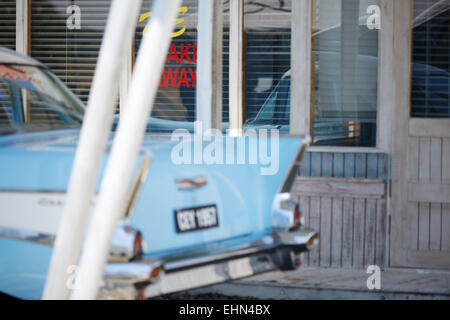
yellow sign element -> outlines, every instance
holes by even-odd
[[[171,32],[171,37],[174,38],[178,37],[185,33],[186,29],[185,25],[179,30],[172,33]],[[142,22],[151,17],[151,11],[142,14],[139,18],[139,22]],[[179,8],[178,13],[182,14],[186,14],[189,10],[187,6],[183,6]],[[184,23],[185,19],[183,18],[177,18],[175,22],[175,26],[177,26]],[[144,35],[146,31],[149,24],[150,23],[147,23],[143,30]]]

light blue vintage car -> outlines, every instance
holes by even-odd
[[[178,140],[169,135],[146,135],[135,169],[134,179],[130,182],[128,202],[111,244],[109,260],[105,268],[99,298],[148,298],[245,277],[275,269],[290,270],[300,267],[300,253],[307,251],[317,243],[318,233],[303,226],[299,208],[289,193],[298,171],[299,162],[310,140],[297,137],[278,137],[274,134],[267,138],[251,135],[239,138],[217,136],[211,139],[233,149],[223,149],[225,162],[178,163],[173,153],[180,148],[180,141],[184,139],[183,147],[207,149],[212,140],[180,135]],[[45,66],[34,60],[0,47],[0,293],[26,299],[38,299],[42,297],[59,221],[61,216],[84,111],[84,106]],[[245,159],[252,159],[250,153],[261,149],[262,143],[270,145],[272,163],[267,162],[267,157],[241,163],[236,158],[243,156],[233,152],[243,146]],[[77,268],[73,266],[67,270],[69,290]],[[109,154],[109,147],[105,153],[101,173],[104,168]],[[264,175],[269,166],[276,169]],[[151,163],[148,156],[151,151],[153,155]]]

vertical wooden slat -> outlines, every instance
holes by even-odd
[[[415,202],[409,202],[408,205],[408,215],[410,218],[412,222],[410,226],[409,235],[410,233],[409,241],[408,243],[410,248],[414,250],[418,250],[419,246],[418,244],[419,240],[418,238],[419,236],[419,203]]]
[[[343,232],[342,234],[343,226],[343,200],[340,198],[335,198],[331,201],[333,202],[332,207],[331,243],[331,267],[341,267],[342,243]]]
[[[325,267],[329,267],[331,264],[331,234],[332,230],[331,226],[332,208],[332,199],[327,197],[321,198],[320,229],[320,266]]]
[[[442,180],[442,138],[431,138],[430,155],[430,182],[433,184],[440,184]],[[429,241],[430,241],[429,246],[430,250],[440,250],[441,246],[441,204],[436,203],[432,203],[430,206],[430,218]]]
[[[427,137],[419,137],[419,183],[423,183],[426,184],[430,183],[430,176],[431,170],[430,163],[430,159],[431,139]],[[429,242],[430,232],[430,203],[419,203],[419,229],[418,236],[419,250],[429,250],[430,240]]]
[[[409,140],[409,181],[413,183],[418,183],[419,177],[419,138],[414,137],[410,137]]]
[[[450,184],[450,138],[443,138],[442,149],[442,183],[445,184]]]
[[[389,162],[389,156],[386,154],[379,154],[378,157],[378,167],[377,178],[380,179],[388,179],[388,166],[390,165]]]
[[[311,155],[311,176],[314,177],[321,177],[322,175],[322,153],[318,152],[313,152]]]
[[[358,178],[366,178],[367,174],[367,154],[363,153],[359,153],[356,155],[355,172],[355,177]]]
[[[365,212],[366,210],[365,223],[365,232],[364,261],[364,267],[375,264],[375,231],[376,221],[377,199],[366,199],[366,205]]]
[[[440,184],[442,179],[442,139],[440,138],[431,138],[430,155],[430,182],[433,184]]]
[[[321,206],[321,199],[318,197],[311,197],[310,201],[310,227],[321,232],[320,228],[320,224],[321,212],[320,214]],[[320,258],[320,247],[316,248],[310,252],[310,265],[313,266],[319,266]]]
[[[442,251],[450,251],[450,204],[443,204],[442,207],[442,223],[441,227],[442,231],[441,235]]]
[[[300,203],[299,201],[301,212],[304,218],[304,222],[306,226],[310,227],[311,226],[310,215],[310,197],[300,196]],[[303,257],[302,261],[305,266],[309,266],[310,264],[309,257],[310,259],[310,253],[306,253]]]
[[[351,153],[346,153],[344,156],[344,177],[349,178],[353,178],[355,175],[355,154]]]
[[[375,251],[375,264],[381,267],[385,267],[387,264],[386,258],[387,238],[387,226],[386,203],[386,199],[377,200],[376,221],[375,240],[376,238]]]
[[[300,169],[300,176],[306,177],[310,176],[310,168],[311,156],[311,152],[307,152],[301,162]]]
[[[429,183],[430,181],[430,146],[431,142],[430,138],[425,137],[421,137],[420,139],[419,137],[419,182],[422,183]]]
[[[430,211],[430,207],[429,203],[420,203],[419,206],[419,231],[418,236],[419,250],[428,250],[429,248],[429,235]]]
[[[343,232],[342,255],[342,266],[345,268],[349,268],[352,266],[353,244],[353,200],[347,198],[343,200]]]
[[[334,177],[339,178],[343,178],[344,176],[344,154],[342,153],[335,153],[334,156],[334,161],[333,165]]]
[[[441,246],[441,204],[437,203],[431,203],[430,206],[430,226],[429,230],[430,245],[429,243],[430,250],[440,250]]]
[[[374,153],[372,154],[368,154],[367,163],[367,178],[370,179],[377,179],[378,177],[378,154]]]
[[[324,177],[332,177],[333,175],[333,154],[331,153],[323,153],[322,162],[322,172],[321,176]]]
[[[408,168],[409,176],[409,182],[414,183],[419,183],[419,151],[420,143],[419,138],[415,137],[410,137],[408,140],[408,147],[409,169]],[[418,240],[419,230],[419,204],[415,202],[408,202],[408,215],[413,223],[410,226],[410,236],[409,245],[411,249],[418,249],[418,245],[419,239]]]
[[[353,267],[358,268],[362,268],[364,265],[364,230],[365,222],[364,224],[365,218],[365,199],[355,199],[354,209],[353,228]]]

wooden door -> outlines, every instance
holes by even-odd
[[[411,118],[411,62],[410,57],[412,41],[411,26],[407,21],[412,21],[413,2],[408,0],[394,1],[394,22],[393,69],[394,91],[392,152],[391,229],[390,240],[390,266],[441,269],[450,269],[450,119],[439,119]]]

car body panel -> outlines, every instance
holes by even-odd
[[[273,250],[286,246],[272,226],[272,203],[288,175],[292,173],[305,147],[305,141],[299,137],[279,137],[277,132],[265,132],[261,136],[255,131],[241,137],[231,137],[219,135],[198,137],[185,131],[183,135],[146,135],[135,164],[132,182],[123,182],[129,184],[129,195],[119,227],[125,225],[142,233],[145,244],[139,254],[117,264],[109,259],[105,267],[104,279],[141,281],[139,270],[154,270],[162,265],[167,273],[175,263],[189,266],[191,272],[197,272],[200,262],[211,259],[208,266],[214,268],[218,259],[225,257],[229,264],[240,260],[243,254],[249,259],[256,259],[265,266],[262,270],[268,270],[275,265],[270,257]],[[11,51],[9,60],[4,57],[9,51],[0,49],[0,64],[12,74],[19,74],[23,81],[16,81],[7,74],[0,77],[2,85],[1,93],[0,172],[0,291],[20,298],[41,298],[52,253],[52,247],[63,211],[67,187],[80,134],[83,107],[67,88],[39,63],[29,62],[29,58],[21,58]],[[211,228],[182,233],[176,231],[175,210],[213,205],[217,208],[218,225]],[[22,99],[10,92],[18,89],[30,90],[30,109],[35,108],[44,115],[43,121],[24,121]],[[306,244],[313,235],[297,226],[289,236],[299,250],[307,250]],[[98,194],[114,136],[113,131],[109,138],[98,176],[96,190]],[[181,164],[175,159],[180,148],[190,148],[191,157]],[[197,179],[203,183],[187,188],[179,181],[193,181]],[[75,269],[69,268],[67,285],[71,285]],[[147,272],[145,282],[151,286],[151,272]],[[40,75],[46,82],[38,82],[34,75]],[[195,154],[206,158],[197,163]],[[148,170],[140,171],[150,159]],[[52,91],[63,100],[53,99]],[[143,181],[136,190],[135,181]],[[53,118],[44,116],[49,111]],[[245,272],[239,276],[246,276],[251,273]],[[91,207],[95,206],[95,195]],[[40,85],[30,86],[33,82]],[[54,120],[58,125],[52,126]]]

